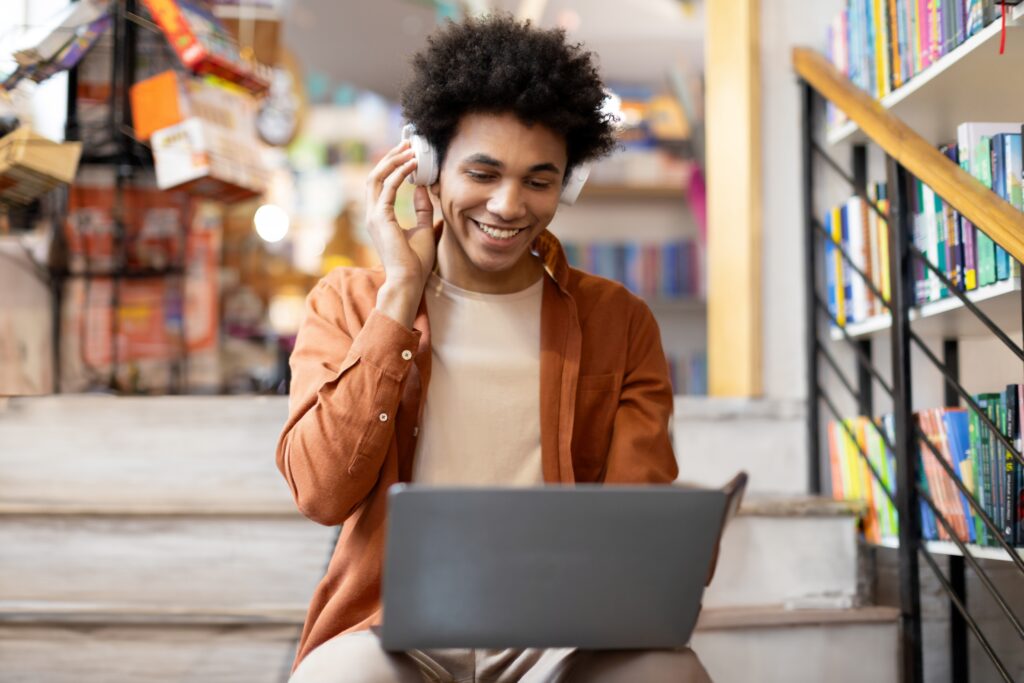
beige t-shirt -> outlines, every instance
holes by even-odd
[[[426,286],[426,304],[430,322],[432,355],[431,375],[414,459],[413,482],[440,485],[491,485],[524,486],[542,484],[540,428],[540,320],[543,278],[524,290],[509,294],[485,294],[461,289],[432,274]]]

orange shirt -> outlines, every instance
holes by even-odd
[[[341,633],[363,630],[380,623],[380,598],[387,490],[394,482],[410,482],[417,434],[430,374],[430,333],[425,306],[422,301],[412,331],[375,309],[377,291],[384,281],[384,270],[337,268],[322,279],[308,296],[306,313],[290,362],[292,373],[288,418],[278,443],[276,459],[302,514],[323,525],[344,525],[328,569],[312,598],[293,668],[315,647]],[[672,410],[672,391],[657,323],[645,303],[617,283],[570,268],[557,238],[545,231],[532,245],[546,266],[541,309],[540,409],[542,470],[545,482],[666,483],[675,480],[678,470],[668,431]]]

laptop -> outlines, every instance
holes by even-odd
[[[721,490],[686,489],[675,486],[598,486],[515,488],[447,488],[397,484],[389,490],[388,524],[383,577],[383,618],[379,633],[384,648],[391,651],[443,648],[516,648],[647,649],[680,647],[688,643],[700,610],[704,587],[713,571],[719,538],[730,512],[737,508],[747,479],[743,474]]]

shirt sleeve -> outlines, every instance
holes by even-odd
[[[362,503],[375,484],[393,437],[396,411],[421,335],[374,309],[353,338],[343,307],[343,293],[323,279],[307,297],[305,314],[290,361],[292,375],[288,418],[277,445],[276,461],[289,486],[299,510],[310,519],[325,525],[339,525]]]
[[[673,396],[666,359],[657,322],[647,306],[640,301],[630,317],[629,344],[622,388],[613,424],[613,429],[604,478],[604,483],[670,483],[678,477],[678,468],[669,431],[669,426],[673,411]]]

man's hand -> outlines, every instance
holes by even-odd
[[[398,188],[417,166],[414,155],[407,141],[403,141],[384,156],[367,178],[367,228],[385,270],[385,283],[378,292],[376,308],[401,324],[411,328],[427,280],[433,267],[436,250],[432,228],[433,208],[426,187],[418,186],[415,191],[414,206],[417,220],[416,227],[406,230],[399,225],[395,216],[394,205]]]

